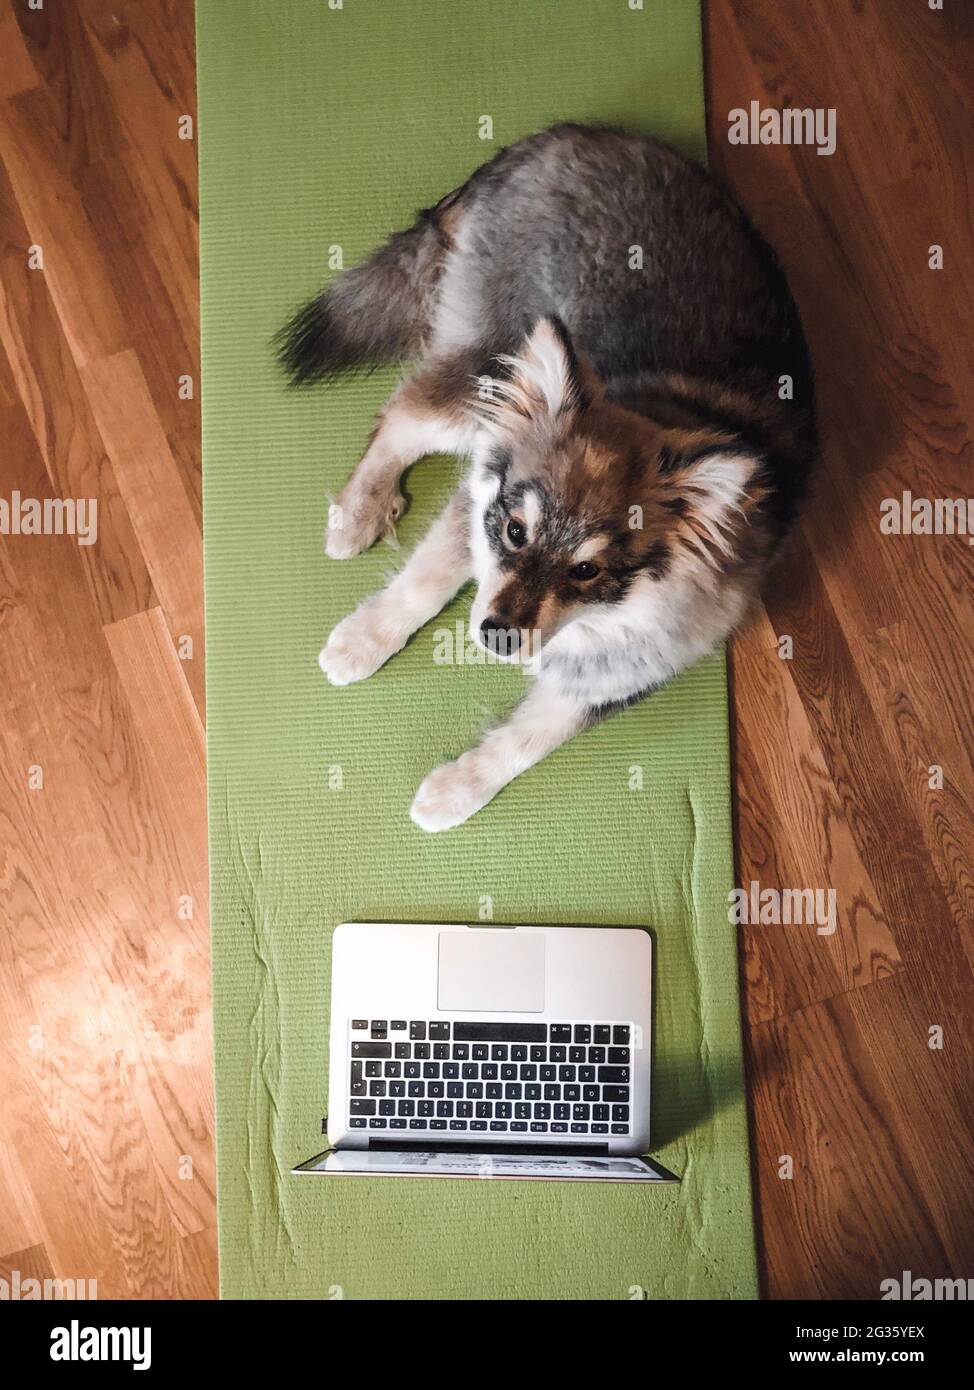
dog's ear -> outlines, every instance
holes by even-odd
[[[695,445],[685,450],[663,450],[660,468],[668,499],[663,503],[677,516],[679,537],[702,558],[712,563],[732,556],[734,539],[741,526],[750,524],[751,514],[768,493],[763,481],[763,459],[740,443]]]
[[[479,392],[479,413],[501,433],[513,433],[529,424],[544,425],[571,413],[584,411],[591,403],[596,387],[592,373],[580,362],[567,329],[559,318],[541,318],[525,339],[517,355],[497,355],[489,365],[486,379],[487,389]]]

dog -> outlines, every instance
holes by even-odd
[[[706,172],[659,142],[614,129],[561,124],[512,144],[295,314],[279,335],[280,362],[295,385],[326,381],[340,372],[406,360],[414,365],[377,417],[367,448],[331,510],[325,550],[344,560],[392,533],[404,506],[399,482],[405,469],[426,454],[448,452],[467,457],[470,469],[446,508],[391,582],[337,625],[319,657],[324,674],[339,687],[371,676],[471,578],[477,585],[470,618],[474,637],[494,658],[522,664],[535,683],[511,715],[462,756],[433,770],[418,789],[410,816],[430,833],[459,826],[539,760],[604,717],[650,694],[721,642],[742,622],[800,506],[817,450],[812,368],[798,313],[777,259],[730,196]]]

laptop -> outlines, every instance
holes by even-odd
[[[642,928],[345,923],[334,930],[327,1133],[330,1149],[296,1166],[294,1174],[585,1180],[673,1183],[679,1179],[644,1155],[650,1144],[652,939]]]

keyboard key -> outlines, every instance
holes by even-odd
[[[591,1041],[591,1026],[586,1024],[576,1024],[574,1028],[574,1042],[577,1044],[589,1044]]]
[[[395,1115],[396,1109],[396,1101],[388,1099],[384,1099],[379,1101],[379,1112],[380,1116],[391,1116]]]
[[[454,1105],[452,1101],[446,1100],[440,1100],[436,1106],[436,1113],[438,1118],[452,1118],[454,1114]]]
[[[403,1097],[406,1093],[406,1082],[401,1080],[393,1080],[388,1083],[388,1094],[392,1097]]]
[[[423,1098],[425,1095],[425,1083],[421,1081],[411,1081],[407,1083],[407,1093],[410,1098]]]
[[[466,1120],[454,1119],[450,1121],[449,1128],[452,1131],[466,1131],[468,1127]]]
[[[490,1132],[507,1132],[508,1128],[507,1122],[501,1121],[490,1121]]]
[[[510,1103],[502,1101],[496,1104],[494,1110],[495,1118],[507,1120],[512,1118],[512,1107]]]
[[[572,1119],[576,1121],[586,1121],[590,1118],[588,1105],[582,1104],[575,1104],[572,1109]]]
[[[528,1057],[528,1048],[522,1044],[516,1044],[510,1047],[510,1060],[513,1062],[520,1062],[527,1061]]]
[[[473,1100],[478,1100],[482,1098],[484,1093],[483,1088],[483,1084],[478,1081],[468,1081],[465,1086],[467,1098]]]
[[[428,1035],[431,1040],[449,1040],[450,1036],[450,1024],[447,1022],[430,1022],[428,1029]]]
[[[606,1059],[606,1051],[604,1047],[596,1046],[588,1048],[588,1063],[597,1065],[605,1063]]]
[[[524,1102],[520,1102],[514,1105],[514,1114],[517,1119],[526,1120],[531,1118],[531,1104]]]
[[[479,1064],[471,1062],[467,1062],[462,1065],[461,1070],[461,1075],[464,1080],[477,1080],[479,1077]]]
[[[611,1133],[617,1135],[621,1134],[623,1135],[628,1134],[629,1128],[627,1124],[617,1123],[611,1124]]]
[[[450,1049],[449,1044],[440,1042],[433,1045],[433,1059],[439,1061],[444,1061],[448,1059],[450,1055]]]
[[[397,1059],[402,1060],[408,1060],[411,1055],[411,1047],[409,1043],[405,1042],[396,1042],[394,1049],[394,1054]]]
[[[412,1117],[415,1113],[415,1102],[412,1100],[400,1100],[398,1104],[398,1115],[405,1117]]]
[[[610,1107],[605,1104],[593,1104],[592,1113],[593,1120],[601,1122],[610,1120]]]
[[[360,1118],[354,1117],[350,1119],[349,1124],[351,1128],[364,1128],[367,1126],[367,1122],[365,1118]]]
[[[575,1102],[581,1099],[581,1087],[576,1084],[566,1084],[563,1086],[562,1097],[565,1101]]]
[[[429,1100],[422,1100],[417,1103],[417,1116],[422,1117],[432,1117],[434,1114],[434,1103]]]
[[[614,1045],[621,1046],[628,1046],[630,1039],[630,1029],[629,1025],[614,1025],[612,1032],[612,1041]]]
[[[496,1081],[498,1077],[498,1066],[494,1063],[483,1063],[481,1066],[481,1079],[485,1080]]]
[[[611,1064],[619,1064],[628,1065],[630,1061],[630,1049],[627,1047],[610,1047],[608,1050],[607,1062]]]
[[[387,1127],[387,1120],[384,1118],[373,1118],[369,1120],[369,1129],[383,1129]]]
[[[501,1082],[489,1082],[485,1084],[485,1097],[489,1100],[494,1100],[501,1099],[503,1095],[503,1087]]]
[[[366,1030],[368,1027],[368,1020],[362,1019],[353,1019],[351,1024],[352,1030]]]
[[[560,1082],[574,1082],[576,1079],[576,1066],[569,1064],[565,1064],[558,1067],[558,1078]]]
[[[520,1083],[509,1083],[504,1086],[504,1099],[512,1101],[520,1101],[522,1097],[522,1087]]]
[[[592,1123],[591,1128],[591,1132],[594,1134],[606,1134],[609,1132],[609,1128],[608,1124],[602,1123]]]
[[[351,1082],[349,1089],[352,1096],[363,1096],[367,1094],[367,1085],[369,1084],[364,1081]]]
[[[569,1104],[563,1103],[559,1103],[553,1106],[553,1118],[560,1121],[570,1119],[571,1108]]]
[[[480,1120],[473,1120],[469,1122],[469,1129],[472,1131],[486,1131],[488,1127],[486,1121]]]
[[[465,1093],[463,1083],[458,1081],[447,1082],[446,1091],[447,1098],[453,1100],[462,1099]]]
[[[392,1020],[390,1024],[390,1029],[393,1031],[405,1031],[407,1028],[407,1024],[406,1020]]]
[[[502,1080],[509,1081],[516,1080],[518,1075],[518,1068],[516,1064],[508,1062],[500,1067],[500,1075]]]
[[[545,1024],[517,1023],[494,1023],[456,1022],[454,1026],[454,1040],[471,1042],[484,1041],[525,1042],[542,1042],[546,1040],[547,1030]]]
[[[560,1101],[562,1093],[560,1084],[548,1084],[543,1087],[543,1099],[546,1101]]]
[[[608,1044],[611,1039],[611,1030],[609,1025],[594,1025],[594,1042],[597,1044]]]
[[[618,1085],[603,1086],[603,1101],[610,1103],[620,1103],[627,1104],[629,1100],[629,1087]]]
[[[582,1092],[582,1099],[586,1102],[595,1102],[599,1100],[599,1087],[593,1084],[584,1086]]]
[[[585,1065],[578,1068],[578,1081],[585,1083],[590,1083],[596,1081],[596,1068],[591,1065]]]
[[[440,1068],[438,1063],[434,1062],[425,1062],[422,1069],[423,1078],[427,1080],[436,1080],[440,1079]]]
[[[492,1117],[493,1111],[493,1107],[491,1102],[481,1101],[476,1104],[475,1111],[477,1119],[488,1119]]]
[[[401,1062],[395,1061],[386,1061],[383,1067],[383,1075],[388,1079],[400,1078],[402,1070]]]
[[[455,1043],[452,1046],[452,1056],[455,1061],[464,1062],[468,1060],[470,1055],[469,1044]]]
[[[415,1079],[421,1077],[421,1064],[416,1061],[404,1063],[403,1068],[403,1074],[406,1079]]]
[[[556,1079],[557,1072],[555,1066],[548,1064],[539,1066],[539,1079],[542,1081],[552,1081]]]
[[[352,1058],[375,1058],[384,1059],[392,1057],[392,1046],[389,1042],[375,1041],[353,1041],[352,1046]]]
[[[553,1122],[550,1126],[551,1133],[568,1133],[568,1125],[563,1122]]]
[[[521,1081],[533,1081],[537,1080],[537,1067],[533,1064],[521,1064],[519,1068],[519,1077]]]
[[[548,1124],[543,1122],[533,1121],[530,1125],[530,1133],[543,1133],[548,1132]]]
[[[473,1104],[468,1100],[464,1101],[460,1101],[456,1106],[456,1114],[459,1118],[468,1119],[472,1117],[474,1112]]]
[[[589,1125],[586,1123],[571,1123],[571,1133],[576,1134],[587,1134],[589,1131]]]
[[[528,1124],[522,1121],[512,1121],[510,1124],[510,1131],[515,1132],[526,1132],[528,1129]]]
[[[529,1083],[524,1085],[524,1096],[526,1100],[540,1100],[542,1095],[542,1089],[539,1083]]]
[[[414,1041],[425,1041],[426,1037],[426,1025],[425,1021],[411,1021],[409,1027],[409,1032],[410,1038]]]
[[[586,1049],[582,1046],[573,1046],[568,1049],[568,1060],[572,1063],[584,1063],[586,1060]]]
[[[420,1060],[428,1060],[431,1056],[431,1045],[427,1043],[414,1043],[413,1052],[413,1058]]]
[[[550,1042],[554,1043],[571,1042],[572,1030],[569,1024],[551,1024],[549,1032],[549,1038]]]
[[[372,1116],[376,1114],[377,1104],[375,1100],[367,1099],[354,1099],[350,1101],[350,1115],[367,1116]]]
[[[474,1060],[481,1062],[486,1061],[489,1055],[489,1050],[486,1044],[474,1044],[471,1051],[471,1055]]]
[[[429,1081],[427,1084],[427,1097],[434,1099],[442,1098],[445,1094],[445,1084],[441,1081]]]
[[[386,1082],[381,1080],[372,1080],[369,1085],[369,1095],[376,1098],[381,1098],[386,1096]]]
[[[396,1129],[403,1129],[407,1128],[407,1121],[404,1119],[398,1118],[394,1118],[389,1120],[389,1127]]]
[[[415,1118],[409,1120],[409,1130],[426,1130],[428,1123],[426,1119],[419,1119]]]
[[[547,1120],[551,1118],[551,1108],[549,1104],[543,1102],[539,1102],[534,1104],[534,1118],[538,1120]]]
[[[377,1060],[370,1060],[365,1063],[364,1071],[367,1078],[375,1078],[382,1076],[382,1063]]]
[[[508,1047],[504,1044],[494,1044],[490,1050],[491,1060],[497,1062],[508,1061]]]
[[[564,1063],[567,1059],[567,1049],[563,1046],[551,1046],[549,1049],[549,1061],[553,1063]]]
[[[373,1020],[371,1023],[371,1035],[373,1039],[378,1038],[385,1038],[387,1033],[387,1020]]]
[[[546,1047],[540,1046],[532,1046],[530,1049],[530,1058],[531,1062],[544,1062],[547,1057],[547,1051]]]
[[[629,1107],[626,1105],[617,1104],[612,1107],[612,1120],[616,1122],[628,1122],[629,1118]]]
[[[598,1068],[598,1080],[602,1083],[628,1083],[630,1079],[630,1071],[628,1067],[618,1066],[610,1066],[606,1065]]]

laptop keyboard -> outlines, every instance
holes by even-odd
[[[630,1023],[585,1022],[559,1023],[465,1022],[359,1018],[350,1021],[349,1128],[369,1130],[531,1135],[622,1136],[630,1134],[631,1039],[634,1031]]]

